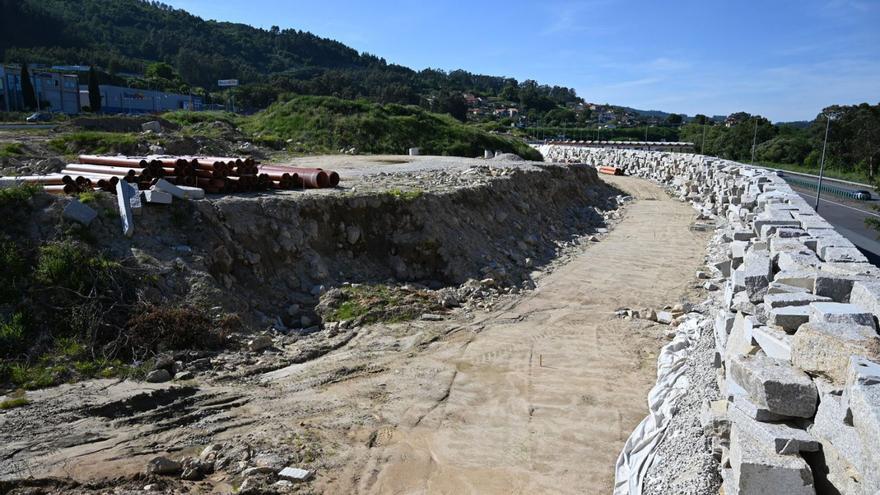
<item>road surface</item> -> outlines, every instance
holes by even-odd
[[[868,258],[875,265],[880,266],[880,242],[878,238],[879,232],[866,225],[865,220],[869,218],[875,218],[880,220],[880,212],[874,209],[875,206],[880,206],[880,202],[875,199],[870,201],[853,201],[829,195],[823,195],[820,200],[818,213],[835,228],[838,232],[856,245]],[[792,187],[811,205],[815,205],[815,192],[799,187]]]

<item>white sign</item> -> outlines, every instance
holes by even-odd
[[[240,82],[236,79],[228,79],[226,80],[218,80],[218,86],[221,87],[229,87],[238,86]]]

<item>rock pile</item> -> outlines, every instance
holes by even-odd
[[[715,366],[722,400],[705,403],[704,417],[706,431],[713,435],[713,450],[721,462],[725,494],[805,494],[824,493],[873,494],[880,490],[880,475],[876,468],[880,455],[880,342],[876,324],[880,313],[880,272],[846,239],[839,234],[781,179],[766,171],[731,162],[694,155],[624,150],[606,150],[553,146],[540,150],[548,159],[623,167],[628,174],[645,177],[666,185],[683,200],[691,202],[703,218],[716,220],[718,227],[710,252],[713,274],[723,285],[714,305]]]

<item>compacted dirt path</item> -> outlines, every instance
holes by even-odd
[[[378,324],[313,340],[317,358],[232,382],[187,382],[185,386],[99,380],[32,393],[34,404],[26,413],[13,411],[0,416],[0,478],[53,476],[86,481],[136,475],[154,455],[195,455],[208,443],[219,442],[231,449],[278,452],[288,458],[300,458],[317,472],[309,488],[319,493],[418,494],[610,493],[614,461],[629,432],[646,413],[646,395],[655,380],[656,355],[667,327],[642,320],[623,320],[614,315],[617,308],[660,308],[694,296],[694,274],[702,262],[707,235],[690,231],[695,211],[645,180],[613,176],[605,179],[637,198],[623,210],[623,218],[609,234],[539,280],[537,289],[524,296],[507,298],[493,310],[469,316],[453,313],[443,321],[418,321],[389,325]],[[239,474],[218,473],[204,482],[185,486],[190,493],[230,493],[243,482]]]
[[[629,432],[646,413],[646,395],[655,377],[656,338],[635,329],[637,323],[616,318],[613,312],[620,307],[660,307],[678,302],[693,284],[694,274],[702,262],[706,238],[689,230],[695,214],[689,206],[672,199],[655,186],[638,178],[613,178],[614,184],[636,197],[618,226],[604,239],[561,268],[545,277],[531,294],[506,309],[486,315],[440,345],[408,361],[404,379],[411,379],[416,369],[432,370],[430,383],[412,383],[426,392],[409,398],[415,402],[404,406],[395,400],[376,412],[395,425],[378,432],[349,478],[338,479],[333,492],[389,493],[609,493],[613,482],[613,463]]]

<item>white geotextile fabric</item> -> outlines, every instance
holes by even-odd
[[[699,337],[700,318],[690,318],[678,327],[675,338],[661,349],[657,367],[657,381],[648,396],[649,415],[633,430],[616,462],[614,495],[641,495],[645,475],[654,458],[656,448],[663,438],[673,414],[677,400],[687,392],[689,379],[685,376],[686,358],[692,345]]]

